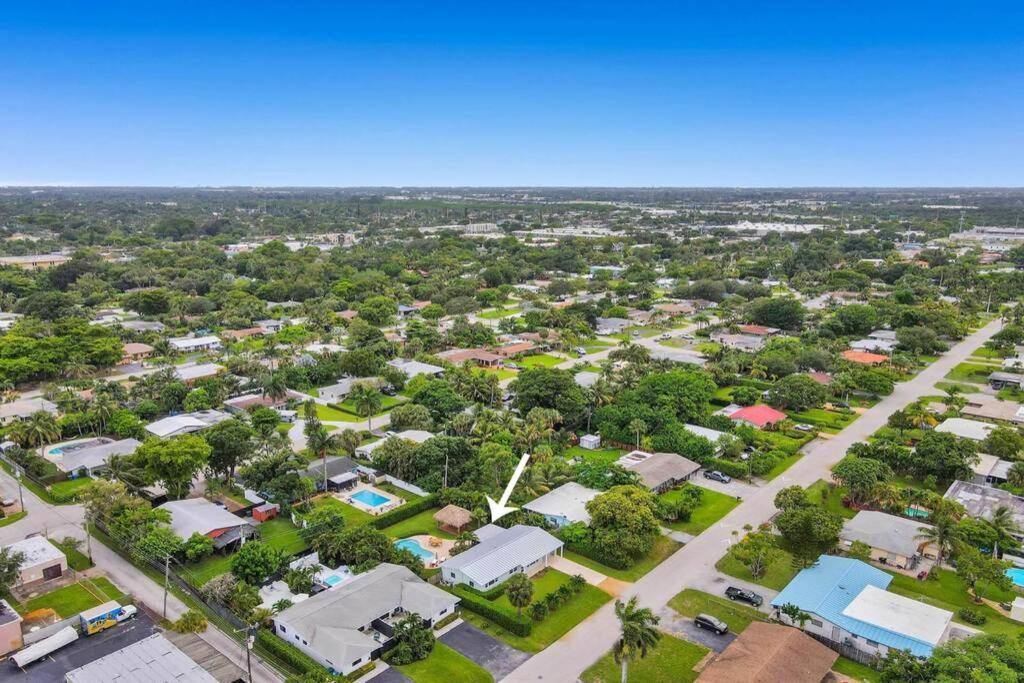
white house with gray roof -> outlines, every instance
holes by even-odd
[[[113,440],[102,438],[94,440],[98,443],[90,443],[81,448],[73,448],[74,444],[62,448],[59,457],[52,457],[52,451],[46,456],[62,471],[68,473],[77,473],[84,470],[91,475],[95,471],[104,468],[112,457],[132,455],[141,444],[138,440],[130,438],[119,440]]]
[[[853,518],[846,521],[839,535],[841,547],[849,549],[853,542],[861,541],[870,547],[870,559],[881,564],[893,566],[902,569],[914,569],[921,557],[932,559],[937,557],[937,546],[919,538],[924,529],[930,529],[931,525],[925,524],[918,520],[908,519],[877,511],[864,510],[857,513]]]
[[[560,528],[574,522],[589,524],[590,520],[590,515],[586,508],[586,504],[602,492],[581,485],[575,482],[568,482],[523,505],[524,509],[544,516],[546,520],[556,528]]]
[[[282,639],[301,650],[334,673],[345,675],[380,657],[392,639],[394,625],[409,614],[415,613],[431,626],[454,612],[459,600],[453,595],[425,582],[404,566],[382,563],[372,570],[346,581],[337,587],[317,594],[278,613],[273,619],[275,633]]]
[[[491,523],[475,531],[479,544],[441,563],[442,579],[448,584],[465,584],[477,589],[486,590],[506,580],[514,574],[520,572],[531,575],[547,567],[552,556],[561,552],[564,543],[541,528],[518,524],[506,530]]]
[[[215,549],[221,549],[255,535],[255,526],[204,498],[193,498],[166,502],[157,508],[169,512],[171,516],[170,525],[175,535],[186,541],[195,533],[212,538]]]

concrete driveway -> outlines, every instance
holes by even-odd
[[[464,622],[439,637],[440,641],[459,652],[491,673],[495,680],[500,680],[514,670],[529,658],[529,654],[516,649],[485,633],[471,624]]]

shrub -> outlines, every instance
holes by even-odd
[[[532,623],[526,618],[497,607],[492,603],[468,591],[463,590],[462,587],[456,587],[449,590],[461,598],[461,603],[462,608],[483,616],[513,634],[522,637],[529,636],[532,632]]]
[[[207,629],[208,623],[206,616],[201,612],[190,609],[183,614],[180,618],[171,625],[172,630],[181,633],[202,633]]]
[[[746,463],[727,460],[719,458],[712,458],[705,467],[710,470],[716,470],[735,478],[746,478],[748,475],[748,468]]]
[[[270,631],[262,628],[257,631],[256,641],[263,649],[279,661],[300,674],[327,672],[321,665],[304,653],[275,635]]]
[[[603,550],[603,548],[589,541],[567,544],[567,549],[587,558],[615,569],[624,570],[631,568],[632,562],[620,557],[611,555]]]
[[[528,607],[529,616],[536,621],[543,621],[547,616],[549,611],[545,602],[535,602]]]
[[[437,498],[436,494],[432,494],[415,501],[407,503],[395,509],[375,517],[369,524],[377,529],[382,529],[410,518],[422,512],[436,507],[437,503]]]
[[[958,616],[966,623],[974,625],[983,625],[987,620],[986,615],[977,610],[968,607],[964,607],[958,611]]]

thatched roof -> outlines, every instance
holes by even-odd
[[[455,505],[449,504],[434,514],[434,520],[439,523],[446,526],[457,528],[468,525],[472,520],[471,512],[461,507]]]

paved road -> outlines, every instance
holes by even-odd
[[[803,448],[805,455],[786,472],[759,489],[722,520],[704,532],[646,575],[625,592],[623,599],[636,595],[642,604],[658,610],[683,588],[694,584],[699,585],[718,575],[713,566],[727,549],[734,530],[743,533],[744,524],[756,526],[770,518],[775,511],[773,501],[776,493],[784,487],[796,484],[807,486],[820,479],[829,478],[831,468],[853,444],[865,440],[886,423],[889,415],[932,391],[932,387],[1001,328],[1001,321],[996,319],[951,348],[944,356],[910,380],[897,385],[893,393],[867,411],[857,420],[829,440],[815,440]],[[609,603],[558,641],[526,662],[504,680],[511,683],[540,681],[572,681],[613,646],[618,630],[612,602]]]

